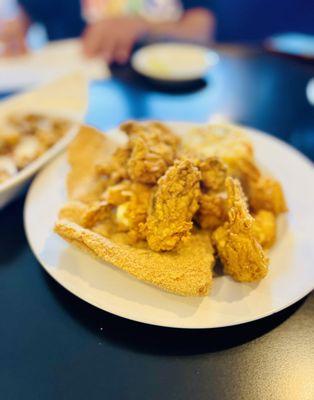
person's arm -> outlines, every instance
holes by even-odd
[[[186,11],[180,20],[171,22],[151,22],[139,17],[133,17],[129,16],[114,18],[108,18],[88,26],[83,35],[83,48],[86,55],[92,57],[97,56],[101,56],[109,63],[114,61],[122,63],[127,61],[135,43],[141,36],[148,36],[167,37],[171,38],[197,42],[204,44],[208,43],[212,38],[215,26],[215,19],[212,13],[205,9],[201,8],[197,8]]]
[[[179,21],[151,24],[148,33],[155,36],[164,36],[179,39],[197,42],[204,44],[208,43],[212,40],[215,28],[215,17],[211,12],[203,8],[195,8],[185,12],[183,16]]]
[[[28,51],[27,50],[26,42],[25,38],[29,25],[29,21],[26,15],[22,12],[13,19],[5,21],[0,21],[0,42],[1,46],[0,55],[7,56],[15,56],[23,54]]]

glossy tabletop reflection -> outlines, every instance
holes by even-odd
[[[114,316],[88,305],[65,290],[45,273],[33,256],[26,241],[23,225],[23,212],[24,196],[0,211],[0,235],[1,241],[0,266],[0,398],[5,400],[30,399],[151,399],[204,399],[231,400],[243,399],[310,400],[314,398],[314,293],[280,313],[258,321],[230,328],[197,331],[160,328],[133,322]],[[314,110],[309,83],[314,74],[313,65],[295,60],[272,56],[261,52],[232,49],[220,52],[220,61],[204,80],[185,87],[166,87],[151,83],[134,74],[129,67],[113,67],[111,80],[92,83],[90,90],[90,104],[87,121],[103,129],[108,129],[127,119],[154,119],[204,122],[214,117],[221,116],[268,132],[289,142],[309,157],[314,159]]]

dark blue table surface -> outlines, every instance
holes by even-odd
[[[314,65],[296,60],[274,56],[255,50],[227,52],[220,53],[220,62],[209,73],[204,81],[199,81],[189,87],[168,87],[155,84],[139,77],[129,68],[113,67],[113,79],[93,84],[90,89],[90,103],[87,121],[103,129],[114,127],[126,119],[135,118],[139,119],[182,120],[197,122],[205,122],[217,115],[225,116],[235,122],[247,125],[267,132],[287,141],[311,158],[314,158],[314,96],[312,83],[311,104],[307,94],[310,80],[314,77]]]
[[[309,400],[314,398],[313,378],[314,374],[314,294],[279,313],[262,320],[231,328],[197,331],[158,328],[129,321],[98,310],[75,297],[52,280],[41,268],[32,254],[25,239],[22,217],[24,197],[0,211],[0,398],[5,400],[30,399],[181,399],[255,400],[266,399],[286,400],[290,399]],[[103,129],[108,129],[129,118],[153,118],[168,120],[206,121],[215,114],[222,114],[234,120],[268,132],[289,142],[314,159],[314,110],[306,96],[306,86],[314,74],[313,65],[295,60],[283,59],[258,52],[233,51],[222,53],[220,62],[205,80],[186,88],[167,88],[154,85],[138,77],[128,68],[114,67],[112,80],[94,83],[90,90],[89,122]]]

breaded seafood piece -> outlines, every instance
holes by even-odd
[[[236,126],[229,124],[207,124],[209,125],[194,128],[183,137],[183,144],[186,149],[203,158],[215,156],[222,160],[228,167],[228,174],[234,174],[239,168],[239,163],[254,160],[254,153],[252,144],[248,136],[244,130]]]
[[[136,242],[145,239],[145,224],[147,217],[152,195],[152,189],[150,186],[135,182],[132,182],[130,186],[129,195],[125,202],[121,203],[117,208],[116,213],[116,220],[118,224],[123,226],[127,228],[129,237],[131,240],[131,242]]]
[[[103,194],[102,197],[105,200],[110,204],[116,206],[118,206],[126,202],[130,199],[132,192],[132,182],[129,180],[125,180],[118,183],[116,184],[108,187]]]
[[[129,231],[130,238],[135,242],[141,239],[145,239],[144,228],[143,224],[146,222],[147,215],[150,204],[153,189],[151,186],[127,180],[113,186],[108,187],[106,191],[104,192],[103,197],[109,204],[117,207],[115,211],[115,221],[122,230]]]
[[[129,177],[136,182],[147,184],[155,184],[160,177],[165,173],[167,169],[173,162],[176,156],[177,146],[179,142],[179,138],[163,125],[158,123],[141,123],[130,122],[121,126],[121,129],[129,135],[129,145],[131,149],[131,154],[127,162],[127,169]]]
[[[266,210],[260,210],[254,216],[253,228],[253,232],[257,240],[262,246],[264,248],[269,248],[275,243],[276,239],[276,219],[275,215],[271,212]]]
[[[61,209],[59,213],[59,219],[65,219],[69,221],[74,222],[86,228],[91,228],[98,223],[105,219],[110,218],[111,214],[111,206],[105,201],[96,201],[90,204],[88,204],[78,201],[73,200],[66,203]]]
[[[229,176],[226,180],[226,186],[228,197],[228,221],[214,232],[212,238],[224,267],[224,272],[237,281],[242,282],[249,282],[258,281],[265,277],[268,271],[268,265],[269,261],[254,234],[253,227],[254,219],[249,213],[246,200],[239,181]]]
[[[220,226],[223,225],[226,220],[227,215],[227,211],[226,198],[225,193],[221,192],[219,193],[214,192],[210,193],[201,193],[199,204],[200,204],[199,209],[197,213],[196,219],[202,229],[214,230]]]
[[[201,172],[201,186],[202,190],[199,203],[200,206],[195,219],[202,229],[214,230],[224,223],[226,219],[226,205],[225,186],[225,182],[227,175],[227,167],[220,159],[214,156],[212,156],[195,163],[197,164]]]
[[[110,159],[103,163],[96,164],[96,170],[100,176],[101,175],[107,178],[108,185],[114,185],[124,180],[129,178],[127,168],[127,163],[130,157],[131,153],[131,149],[128,143],[126,145],[117,148],[113,154]]]
[[[190,236],[190,232],[193,226],[192,219],[199,206],[198,203],[200,195],[200,183],[201,175],[197,167],[190,160],[177,160],[158,181],[157,189],[153,197],[146,224],[147,234],[147,241],[150,248],[155,251],[171,250],[182,241],[186,240]]]
[[[281,184],[274,178],[265,176],[261,176],[260,179],[251,181],[248,187],[248,191],[249,203],[251,208],[254,212],[258,212],[260,210],[266,210],[271,212],[276,215],[287,211],[287,206],[284,194],[282,188]]]
[[[107,202],[103,200],[104,201],[96,201],[91,204],[89,204],[87,209],[83,215],[82,218],[82,226],[87,228],[91,228],[98,223],[103,221],[103,220],[111,217],[111,207]]]
[[[248,159],[242,158],[244,159],[239,159],[234,161],[231,173],[233,177],[239,179],[245,191],[247,191],[247,189],[252,183],[256,182],[260,179],[261,175],[259,168],[258,168],[254,159]]]
[[[227,168],[225,164],[217,157],[213,156],[201,161],[199,164],[199,170],[200,168],[202,178],[201,178],[203,186],[208,190],[217,192],[223,190],[225,184],[225,180],[227,176]]]
[[[212,270],[214,262],[213,250],[210,239],[208,235],[200,232],[192,235],[188,241],[178,247],[175,251],[158,253],[150,250],[117,243],[97,233],[66,220],[59,220],[55,226],[55,231],[67,241],[94,256],[102,260],[110,263],[134,276],[138,279],[151,284],[171,293],[184,296],[206,296],[210,289],[212,282]]]

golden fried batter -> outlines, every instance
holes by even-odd
[[[224,223],[226,220],[226,198],[224,193],[202,193],[199,202],[200,206],[197,215],[197,221],[202,229],[207,229],[214,230]]]
[[[82,217],[82,226],[87,228],[91,228],[99,222],[103,221],[105,219],[110,218],[111,214],[111,206],[105,201],[97,201],[88,206],[87,210],[85,212]]]
[[[252,225],[254,221],[248,210],[245,197],[239,181],[229,176],[226,180],[226,186],[228,197],[228,221],[214,232],[213,239],[220,258],[224,266],[224,272],[240,282],[248,282],[257,281],[264,278],[268,271],[268,259],[264,253],[262,247],[255,238]]]
[[[239,162],[243,160],[253,160],[254,154],[252,145],[248,137],[244,131],[238,127],[232,125],[222,124],[210,124],[210,125],[193,129],[188,134],[183,137],[183,143],[185,148],[202,158],[215,156],[222,160],[228,167],[229,173],[233,173],[235,169],[238,169]]]
[[[63,206],[60,210],[58,216],[59,219],[64,219],[69,221],[74,222],[80,225],[83,225],[83,217],[86,212],[88,208],[88,205],[80,201],[74,200],[73,201],[69,201],[63,205]]]
[[[210,239],[208,235],[201,232],[192,235],[190,240],[180,246],[174,251],[164,253],[153,252],[147,248],[144,249],[115,242],[97,233],[82,227],[66,220],[59,220],[55,227],[55,231],[66,240],[93,255],[118,267],[139,279],[172,293],[184,296],[207,296],[212,283],[212,270],[214,262],[213,251]]]
[[[239,179],[245,190],[249,187],[251,183],[256,182],[260,179],[261,173],[255,162],[256,161],[252,158],[247,159],[243,158],[243,159],[234,160],[231,168],[229,168],[229,173],[234,177]]]
[[[254,159],[254,154],[252,145],[248,137],[243,130],[235,126],[220,124],[213,124],[206,127],[194,129],[184,138],[184,146],[189,150],[202,157],[208,157],[215,156],[221,159],[228,167],[228,174],[239,179],[243,185],[245,192],[248,197],[250,207],[256,212],[262,209],[270,211],[277,215],[288,210],[284,196],[280,183],[272,178],[263,176],[259,170]]]
[[[188,238],[193,225],[192,219],[199,206],[198,202],[200,195],[200,182],[201,174],[191,161],[187,160],[177,160],[159,180],[156,192],[153,197],[152,204],[147,220],[146,229],[147,227],[147,241],[150,248],[156,251],[173,249],[179,242]]]
[[[264,209],[269,211],[276,215],[287,211],[287,207],[285,199],[281,185],[278,181],[270,177],[262,176],[256,181],[251,181],[248,188],[248,194],[250,206],[254,212]]]
[[[225,188],[225,182],[227,175],[227,168],[223,162],[218,158],[213,156],[196,163],[201,171],[201,181],[202,191],[199,203],[200,205],[198,212],[196,216],[196,220],[202,229],[207,229],[214,230],[224,223],[226,219],[226,197],[224,192]]]
[[[101,163],[96,165],[96,171],[101,175],[105,176],[107,179],[108,185],[113,185],[120,182],[122,180],[128,178],[127,166],[127,162],[131,154],[131,149],[128,143],[127,145],[117,148],[113,154],[110,159],[108,159],[105,163]]]
[[[111,206],[105,201],[99,201],[88,204],[78,201],[73,200],[67,203],[63,206],[59,213],[59,218],[68,220],[76,223],[86,228],[92,228],[96,224],[101,221],[105,219],[110,218],[111,213]]]
[[[69,146],[68,153],[68,160],[71,169],[67,177],[67,190],[68,198],[72,200],[77,200],[88,203],[99,200],[101,195],[107,186],[107,182],[98,175],[95,169],[97,164],[105,164],[117,146],[114,142],[97,130],[91,127],[86,126],[82,126],[78,134]]]
[[[218,192],[224,189],[225,180],[227,176],[227,169],[223,162],[218,158],[213,156],[206,159],[200,162],[199,165],[202,177],[202,183],[207,190]]]
[[[113,223],[117,224],[117,229],[120,231],[128,231],[131,241],[135,242],[141,239],[145,239],[143,224],[146,222],[147,214],[149,208],[152,191],[152,187],[150,186],[139,183],[126,180],[108,188],[103,195],[103,198],[110,204],[117,207],[115,210],[115,218],[113,218]]]
[[[110,204],[116,206],[118,206],[126,202],[130,199],[132,193],[131,190],[132,182],[128,180],[125,180],[121,182],[112,186],[109,186],[106,190],[102,196],[104,200],[105,200]]]
[[[139,240],[145,239],[145,230],[144,224],[146,220],[152,194],[152,188],[146,185],[135,182],[131,184],[129,193],[129,197],[127,201],[121,204],[117,207],[116,214],[116,219],[119,224],[125,226],[128,230],[129,237],[131,241],[135,242]]]
[[[253,228],[253,232],[258,242],[265,248],[269,248],[275,243],[276,237],[276,218],[274,214],[269,211],[264,210],[260,210],[255,216],[254,214],[254,220],[252,228]]]
[[[127,170],[130,177],[133,181],[149,184],[155,184],[160,177],[165,173],[167,169],[173,162],[176,155],[176,151],[179,140],[169,129],[160,124],[156,123],[139,124],[130,122],[121,126],[121,129],[128,133],[130,140],[129,145],[131,149],[131,154],[127,164]]]

